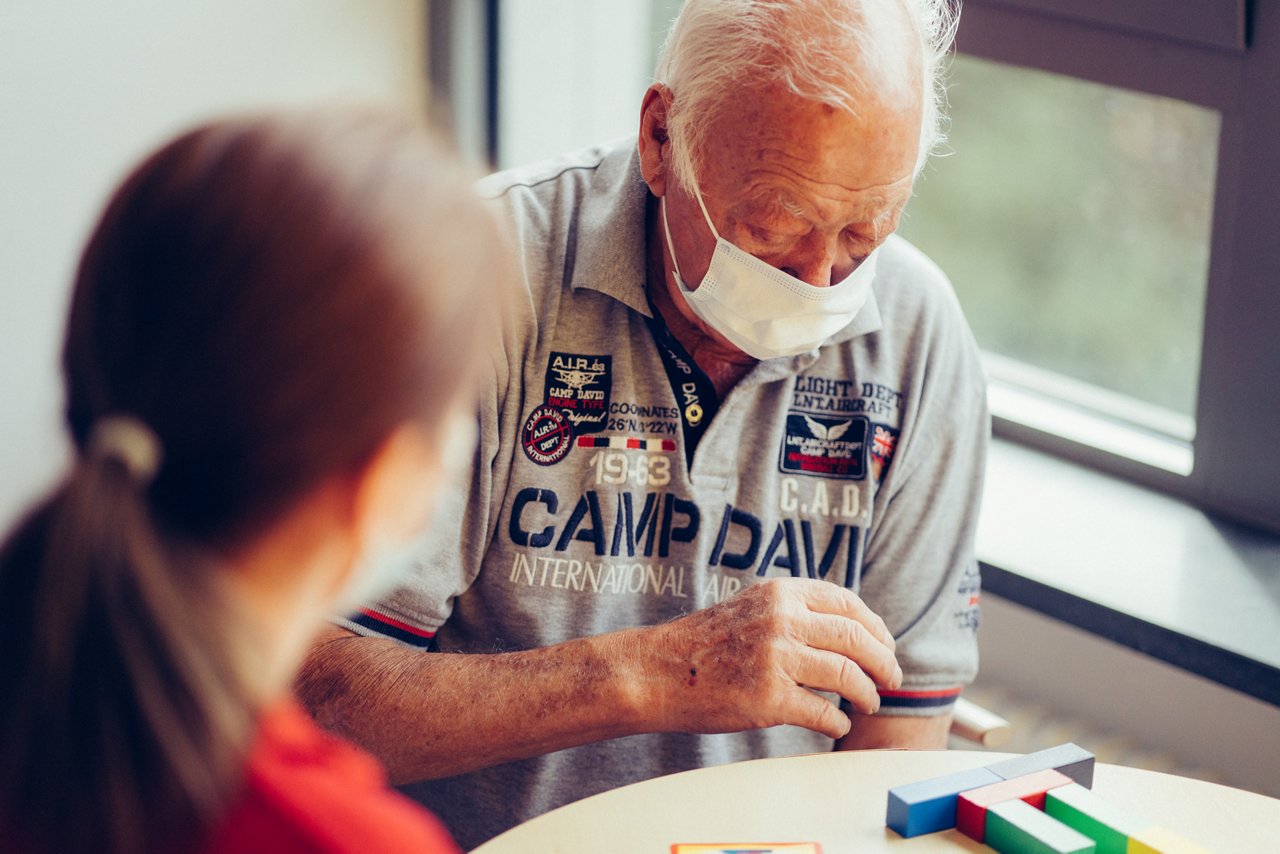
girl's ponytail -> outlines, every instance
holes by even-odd
[[[6,603],[2,647],[13,681],[0,708],[0,826],[19,839],[18,850],[142,852],[190,848],[236,790],[251,728],[250,692],[238,682],[247,662],[233,660],[244,639],[232,636],[226,605],[201,557],[164,540],[154,526],[146,492],[160,458],[159,444],[147,426],[131,419],[102,418],[64,484],[12,534],[0,551],[0,601]]]
[[[412,121],[365,110],[319,110],[226,119],[194,128],[154,152],[116,190],[87,245],[75,278],[63,355],[68,426],[79,456],[66,480],[0,548],[0,850],[142,852],[192,848],[235,791],[250,745],[253,714],[282,691],[258,660],[264,648],[223,595],[230,557],[251,546],[326,480],[357,473],[396,428],[411,421],[437,439],[464,390],[486,364],[484,347],[501,316],[497,285],[514,275],[494,218],[476,199],[469,178],[446,149]]]

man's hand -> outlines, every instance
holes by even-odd
[[[867,715],[879,709],[878,685],[891,690],[901,685],[902,673],[893,654],[894,642],[883,621],[853,593],[822,580],[790,578],[763,580],[728,600],[661,626],[636,631],[634,640],[648,655],[637,698],[653,716],[644,729],[660,731],[732,732],[784,724],[798,725],[838,739],[850,730],[850,719],[817,690],[838,694]]]

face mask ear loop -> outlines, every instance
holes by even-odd
[[[685,281],[680,272],[673,242],[670,235],[666,209],[665,195],[660,204],[665,235],[674,267],[674,272],[679,283],[686,289]],[[706,222],[711,233],[718,243],[721,239],[712,222],[699,189],[695,185],[694,190],[695,197]]]
[[[704,216],[704,218],[711,232],[718,242],[721,239],[710,218],[701,195],[699,188],[695,187],[695,197]]]
[[[665,236],[670,253],[673,265],[675,269],[673,271],[678,283],[683,289],[687,289],[679,269],[673,242],[670,234],[666,210],[666,201],[664,197],[660,204]]]

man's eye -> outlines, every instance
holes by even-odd
[[[851,256],[860,258],[864,257],[872,251],[878,245],[879,241],[847,230],[844,234],[844,243]]]
[[[748,233],[753,240],[760,245],[769,246],[780,246],[785,244],[794,239],[792,236],[765,228],[752,226],[748,226]]]

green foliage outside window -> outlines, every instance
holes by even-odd
[[[960,55],[951,70],[949,155],[933,159],[920,179],[899,231],[931,255],[951,278],[982,348],[1189,416],[1195,411],[1219,123],[1218,114],[1190,104]]]

